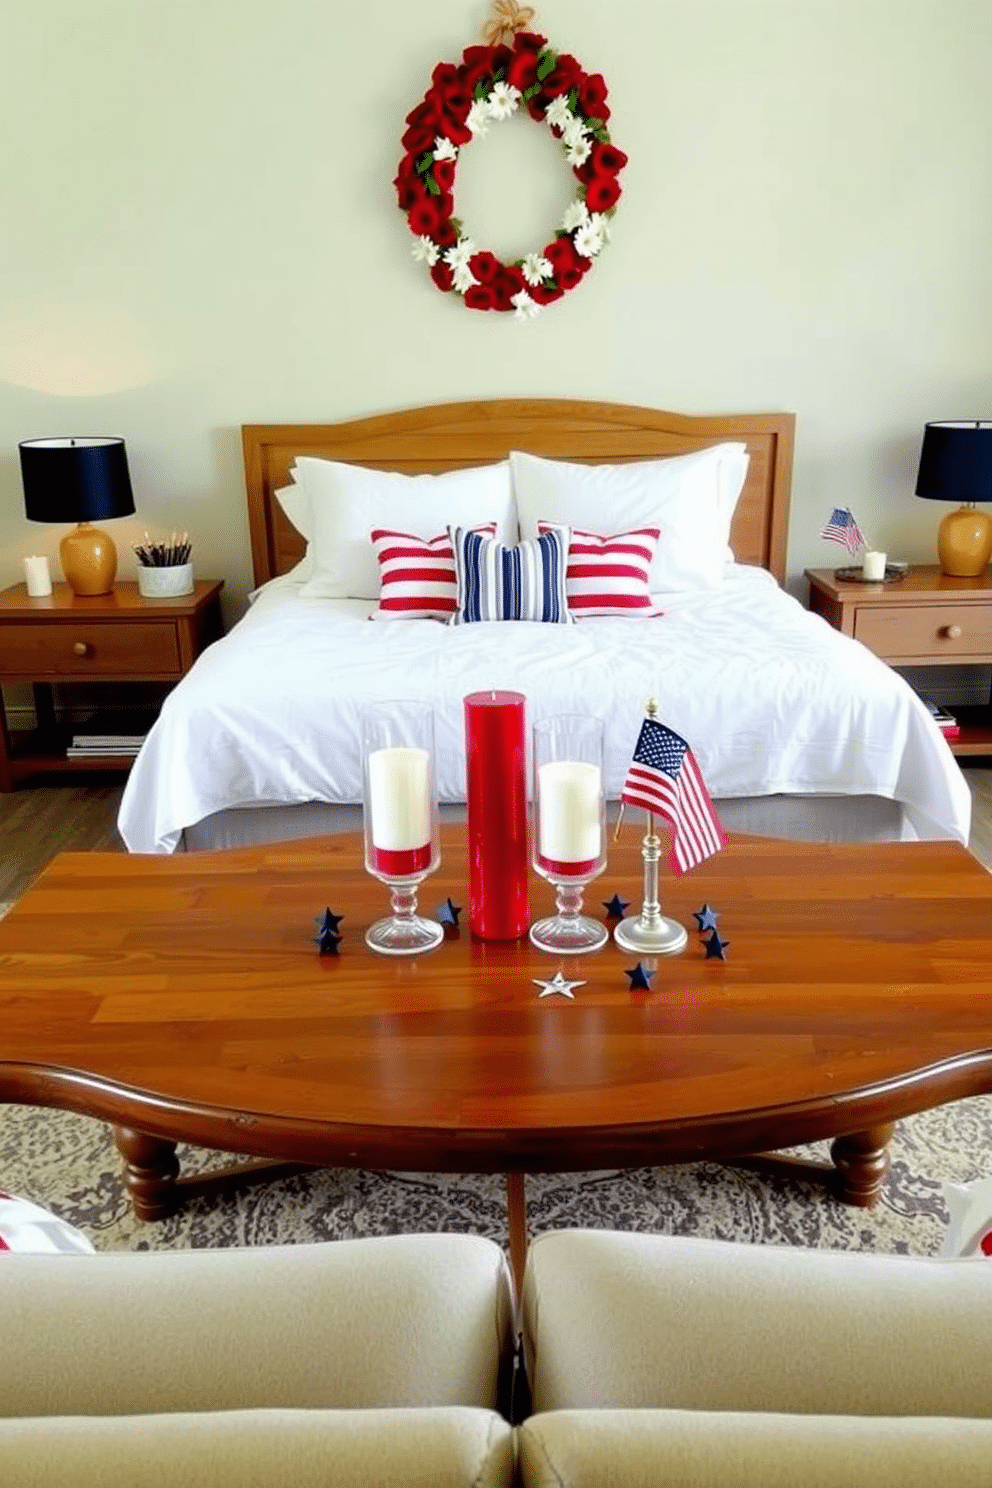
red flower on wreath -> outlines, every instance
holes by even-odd
[[[603,213],[613,207],[621,194],[620,186],[615,176],[594,176],[588,185],[586,195],[586,202],[590,211],[596,213]]]
[[[450,193],[453,189],[455,177],[455,161],[446,159],[440,160],[435,160],[431,168],[435,182],[443,193]]]
[[[430,269],[431,276],[438,288],[445,292],[453,290],[453,280],[452,271],[446,263],[439,260]]]
[[[449,215],[442,221],[440,227],[431,235],[432,241],[437,247],[445,249],[456,246],[458,239],[458,233]]]
[[[514,297],[525,290],[526,284],[522,271],[515,265],[501,265],[492,285],[496,300],[496,308],[503,311],[508,311],[514,308]]]
[[[628,162],[628,156],[610,143],[598,142],[592,146],[590,160],[592,172],[596,175],[616,175]]]
[[[534,33],[518,33],[514,41],[513,53],[509,61],[506,80],[509,85],[523,92],[537,82],[537,71],[541,55],[546,47],[546,39]]]
[[[481,283],[477,283],[470,286],[466,291],[464,297],[464,302],[467,308],[487,311],[497,307],[497,300],[495,292],[491,285]]]
[[[567,235],[558,238],[544,250],[544,255],[552,265],[554,270],[554,282],[564,291],[574,288],[580,281],[591,265],[591,259],[584,257],[577,252],[573,239]]]
[[[415,202],[408,214],[408,221],[411,231],[419,235],[430,237],[440,228],[442,220],[442,215],[437,199],[426,195]]]
[[[601,74],[592,74],[584,77],[579,87],[579,100],[583,113],[590,118],[599,118],[605,123],[610,118],[610,110],[607,103],[607,90],[605,81]]]
[[[555,52],[538,33],[519,31],[511,44],[467,46],[459,63],[438,63],[423,100],[407,115],[402,141],[404,152],[393,185],[415,239],[414,256],[427,264],[434,283],[444,292],[457,292],[468,309],[514,311],[519,318],[531,317],[575,287],[588,272],[609,236],[609,223],[622,192],[618,178],[628,157],[612,143],[606,124],[610,117],[605,80],[600,73],[587,74],[572,54]],[[507,264],[472,240],[455,215],[455,183],[459,150],[490,125],[509,116],[524,106],[535,120],[546,122],[561,143],[578,184],[578,196],[566,212],[555,237],[544,248]]]
[[[554,68],[543,81],[542,90],[548,99],[564,94],[577,85],[582,75],[582,69],[576,59],[571,54],[560,54],[556,60]]]
[[[503,266],[493,253],[486,251],[481,251],[474,254],[469,261],[469,268],[479,283],[486,285],[491,284]]]

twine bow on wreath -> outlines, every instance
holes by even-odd
[[[528,6],[521,6],[514,0],[493,0],[491,18],[485,27],[483,34],[485,44],[493,48],[505,41],[511,45],[516,32],[525,31],[535,17],[535,10]]]
[[[423,100],[406,116],[402,158],[393,184],[414,239],[413,257],[426,265],[437,289],[460,298],[465,307],[477,311],[515,312],[517,319],[528,320],[578,286],[609,239],[611,224],[621,192],[619,177],[628,157],[613,144],[608,126],[610,115],[606,83],[601,74],[587,72],[573,55],[553,49],[542,36],[527,30],[535,11],[512,0],[495,0],[485,44],[466,47],[459,63],[438,62]],[[577,182],[577,194],[543,246],[506,264],[474,241],[455,212],[454,195],[457,165],[461,149],[519,110],[547,127],[560,143]]]

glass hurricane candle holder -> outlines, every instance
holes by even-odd
[[[605,924],[581,913],[584,889],[606,866],[605,802],[603,780],[604,725],[599,719],[583,715],[560,715],[536,722],[533,732],[533,861],[536,872],[556,887],[557,914],[534,922],[529,935],[534,946],[553,955],[576,954],[597,950],[607,943],[608,933]]]
[[[365,938],[372,950],[389,955],[413,954],[433,949],[444,941],[443,925],[417,915],[418,887],[440,864],[433,714],[430,706],[400,701],[368,708],[362,718],[365,858],[366,871],[389,887],[392,913],[368,927]]]

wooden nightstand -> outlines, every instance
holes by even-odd
[[[810,607],[840,631],[857,639],[894,667],[945,664],[992,664],[992,569],[975,578],[948,577],[936,566],[911,567],[902,580],[886,584],[839,581],[830,569],[805,570],[810,583]],[[960,735],[947,741],[958,756],[992,754],[992,707],[952,708],[961,726]]]
[[[61,682],[178,682],[205,648],[222,633],[220,595],[224,581],[200,580],[190,595],[167,600],[142,598],[135,582],[119,582],[110,595],[77,597],[65,584],[55,584],[52,596],[31,598],[22,583],[0,592],[0,791],[8,792],[31,775],[99,770],[128,770],[132,760],[125,756],[105,756],[98,759],[68,759],[65,752],[71,730],[57,727],[50,684]],[[19,738],[8,730],[2,687],[13,682],[33,682],[38,729]]]

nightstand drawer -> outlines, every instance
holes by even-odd
[[[992,657],[992,605],[960,605],[948,604],[916,607],[875,605],[858,608],[855,617],[853,636],[885,659],[897,660],[901,657]]]
[[[0,624],[0,654],[6,676],[20,675],[34,679],[57,677],[160,675],[180,675],[182,670],[175,626],[170,624],[136,623],[87,623],[85,617],[70,622],[48,621],[44,624]]]

